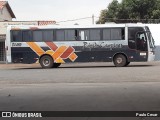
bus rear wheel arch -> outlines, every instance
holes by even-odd
[[[131,62],[128,62],[126,55],[122,54],[116,54],[113,59],[113,62],[116,67],[122,67],[126,66]]]
[[[42,56],[41,56],[39,61],[41,66],[41,67],[46,69],[47,68],[52,68],[52,67],[54,63],[54,61],[52,57],[48,55],[44,55]]]

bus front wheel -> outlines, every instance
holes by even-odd
[[[42,68],[52,68],[54,62],[52,57],[48,55],[45,55],[41,57],[40,60],[40,64]]]
[[[127,65],[127,61],[126,57],[122,54],[119,54],[115,56],[113,61],[115,66],[118,67],[123,67]]]

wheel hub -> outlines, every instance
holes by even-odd
[[[46,59],[44,59],[43,64],[44,66],[48,66],[50,64],[50,60]]]
[[[122,58],[117,58],[117,62],[118,64],[122,63],[123,59],[122,61]]]

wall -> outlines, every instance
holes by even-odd
[[[155,44],[158,46],[160,46],[160,29],[159,31],[160,27],[160,24],[146,24],[150,29],[152,33],[152,35],[155,41]]]
[[[38,25],[38,22],[36,21],[23,21],[25,22],[21,21],[13,21],[11,22],[0,22],[0,27],[1,31],[0,29],[0,34],[6,34],[7,26],[12,25]]]
[[[156,53],[155,61],[160,61],[160,46],[156,46],[156,50],[155,55]]]
[[[160,32],[159,27],[160,29],[160,24],[147,24],[145,25],[149,26],[150,29],[152,33],[152,35],[155,41],[156,49],[156,53],[155,51],[156,55],[155,61],[160,61]]]
[[[0,21],[6,21],[4,20],[11,21],[12,19],[12,18],[8,10],[7,11],[7,7],[5,7],[1,10],[0,11]]]

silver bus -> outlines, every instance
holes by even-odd
[[[7,63],[25,63],[29,64],[39,62],[42,68],[58,68],[61,64],[71,62],[113,62],[115,66],[119,67],[123,67],[128,65],[132,62],[142,62],[153,61],[155,57],[155,49],[154,40],[150,31],[149,27],[142,24],[106,24],[102,25],[82,26],[79,25],[69,26],[62,26],[58,25],[50,26],[9,26],[7,30],[7,38],[6,42],[7,56]]]

